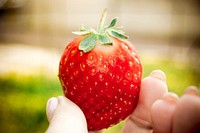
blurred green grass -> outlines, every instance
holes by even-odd
[[[1,92],[0,90],[1,95],[0,100],[1,104],[0,113],[0,132],[13,133],[43,133],[47,127],[48,124],[46,119],[45,110],[46,102],[49,98],[53,96],[57,96],[62,94],[62,91],[59,82],[56,76],[55,75],[56,78],[49,78],[43,74],[39,75],[21,75],[13,73],[11,73],[0,77],[0,84]]]
[[[58,79],[56,75],[52,75],[52,77],[43,74],[25,75],[13,73],[11,73],[4,75],[0,75],[0,96],[1,94],[0,100],[1,104],[0,113],[0,132],[5,133],[26,133],[24,132],[33,133],[41,133],[45,132],[46,128],[48,127],[48,123],[46,117],[46,103],[49,98],[53,96],[63,95],[61,87]],[[168,59],[154,60],[147,60],[146,58],[144,63],[143,61],[143,78],[147,76],[152,70],[159,69],[165,72],[167,76],[167,83],[170,91],[174,92],[180,95],[184,92],[185,88],[190,85],[195,85],[199,87],[200,80],[199,79],[199,71],[191,69],[190,64],[174,62]],[[117,125],[105,130],[104,133],[119,133],[123,125],[123,121]]]

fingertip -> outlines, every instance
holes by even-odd
[[[167,102],[172,102],[177,103],[179,99],[178,95],[174,93],[170,92],[169,92],[165,94],[164,94],[162,98],[164,100]]]
[[[83,113],[79,107],[74,103],[65,97],[63,96],[58,96],[58,98],[50,98],[47,103],[47,118],[48,118],[50,123],[46,133],[54,133],[69,132],[84,133],[88,132],[87,129],[87,125],[85,117]],[[75,124],[78,127],[74,127]]]
[[[161,79],[160,80],[165,82],[166,80],[166,76],[164,72],[160,70],[155,70],[151,72],[149,76],[157,79]]]
[[[191,86],[187,87],[184,93],[185,94],[189,94],[195,96],[200,96],[200,92],[198,88],[195,86]]]
[[[58,99],[54,97],[50,98],[47,102],[46,109],[47,118],[49,122],[50,122],[54,112],[55,112],[55,110],[57,107],[58,103]]]
[[[181,96],[176,107],[176,109],[174,113],[173,122],[173,132],[177,132],[186,133],[190,132],[195,133],[200,132],[200,101],[200,97],[195,96],[192,94],[193,95],[187,94],[183,94],[185,95]]]
[[[173,93],[167,93],[160,99],[155,102],[154,103],[151,108],[151,116],[153,124],[153,128],[155,132],[158,132],[167,133],[171,132],[172,127],[172,123],[174,111],[176,107],[178,100],[179,99],[177,95]]]

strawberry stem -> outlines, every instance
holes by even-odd
[[[84,37],[80,43],[79,46],[79,50],[83,50],[85,53],[91,51],[96,45],[96,43],[99,43],[103,45],[112,45],[112,40],[109,38],[112,37],[122,39],[126,39],[129,37],[125,35],[125,34],[121,29],[120,27],[115,27],[116,23],[118,18],[116,18],[112,19],[112,20],[108,26],[104,26],[105,21],[107,13],[107,9],[104,9],[96,32],[94,29],[89,28],[81,27],[80,31],[72,32],[75,34],[79,35],[84,36]]]
[[[105,20],[107,13],[107,9],[104,9],[101,17],[100,22],[98,26],[97,32],[99,33],[103,33],[104,32],[103,29],[104,31],[104,26]]]

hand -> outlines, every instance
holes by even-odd
[[[171,133],[169,132],[177,133],[200,132],[200,99],[198,89],[195,87],[188,87],[184,95],[179,98],[176,94],[168,92],[165,74],[161,71],[157,70],[152,72],[149,76],[142,81],[139,101],[137,107],[133,113],[126,119],[125,124],[122,130],[122,133],[158,133]],[[59,98],[50,98],[47,103],[47,109],[46,107],[48,121],[50,122],[49,126],[46,133],[88,133],[87,127],[86,120],[82,111],[73,102],[62,96],[57,97]],[[96,131],[92,133],[100,133],[103,131]]]
[[[150,133],[154,132],[155,133],[193,133],[200,132],[200,101],[199,92],[197,88],[193,86],[187,88],[184,95],[179,98],[176,94],[168,92],[166,83],[166,79],[165,74],[161,71],[156,70],[151,73],[149,77],[145,78],[142,82],[141,89],[138,106],[135,110],[126,121],[124,127],[122,131],[124,133]]]

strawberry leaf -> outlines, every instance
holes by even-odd
[[[113,18],[108,26],[104,26],[106,14],[106,8],[103,12],[102,16],[100,20],[100,22],[97,28],[97,31],[91,28],[86,28],[82,26],[79,31],[71,32],[74,34],[79,35],[84,37],[82,41],[80,42],[79,46],[79,50],[83,50],[85,53],[91,51],[95,46],[97,42],[103,45],[112,45],[112,40],[109,38],[115,37],[113,38],[126,39],[129,37],[125,35],[125,34],[121,29],[123,28],[121,27],[115,27],[116,23],[117,23],[118,17]]]
[[[80,31],[88,31],[88,29],[83,26],[80,28]]]
[[[89,31],[75,31],[71,33],[74,33],[72,34],[79,35],[86,35],[92,33]]]
[[[81,41],[79,46],[79,50],[83,50],[85,53],[90,51],[95,47],[97,39],[96,35],[93,33],[91,33],[91,34],[87,36]]]
[[[86,35],[92,33],[93,31],[82,26],[80,29],[80,31],[76,31],[72,32],[73,34],[78,35]]]
[[[112,43],[108,36],[106,35],[99,34],[98,37],[100,44],[108,45],[112,45]]]
[[[107,28],[109,28],[114,27],[116,23],[118,18],[117,17],[113,19],[110,24]]]
[[[120,30],[109,29],[111,30],[108,30],[108,34],[113,37],[122,39],[126,39],[129,37],[125,35],[123,31],[122,33]]]

